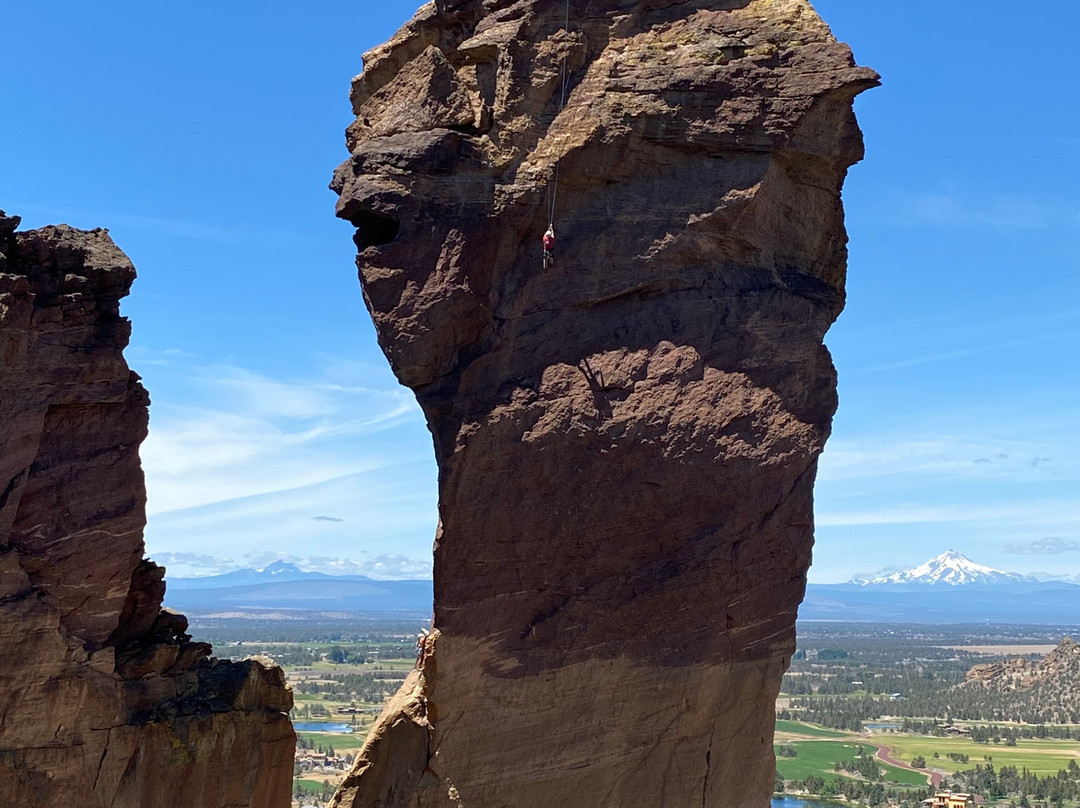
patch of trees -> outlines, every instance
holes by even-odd
[[[951,788],[981,794],[991,799],[1016,796],[1021,797],[1020,805],[1034,801],[1060,806],[1067,801],[1072,802],[1080,799],[1080,767],[1074,759],[1066,769],[1062,769],[1055,775],[1039,775],[1022,768],[1018,770],[1016,766],[1002,766],[997,770],[991,761],[960,772],[943,781],[942,788]]]
[[[884,780],[884,771],[878,763],[875,757],[873,748],[866,748],[860,745],[856,748],[856,757],[846,761],[839,761],[834,764],[834,770],[838,772],[846,772],[858,775],[871,782]]]
[[[915,700],[893,700],[869,696],[838,697],[792,698],[788,712],[789,716],[831,728],[860,731],[865,721],[875,721],[885,715],[901,717],[901,731],[929,735],[942,736],[946,734],[940,725],[948,725],[957,720],[995,720],[960,715],[951,709],[952,703],[942,703],[939,709],[931,705],[922,705],[928,712],[919,712],[919,702]],[[970,726],[970,738],[979,743],[1003,743],[1013,747],[1018,739],[1029,738],[1080,739],[1080,727],[1050,725],[1033,721],[1022,725],[1006,725]],[[928,715],[936,717],[929,719],[922,717]]]
[[[867,696],[844,698],[840,697],[792,698],[790,714],[798,713],[797,718],[827,727],[858,732],[862,730],[864,721],[879,719],[885,712],[880,700]]]
[[[916,643],[916,634],[876,638],[859,634],[859,627],[837,627],[810,644],[804,636],[781,687],[784,694],[799,698],[807,697],[846,696],[863,691],[877,700],[863,703],[861,718],[869,721],[883,714],[904,718],[935,718],[937,722],[970,721],[1032,724],[1080,724],[1080,669],[1072,667],[1026,691],[1001,691],[995,688],[963,683],[971,666],[988,661],[987,657],[936,644],[972,641],[965,633],[936,637],[929,634]],[[819,713],[837,710],[835,703],[806,704],[801,700],[791,706]],[[832,722],[806,715],[807,719],[830,726],[857,729],[850,717]],[[842,647],[837,641],[845,630],[853,634]],[[1042,638],[1023,634],[1030,642]]]
[[[1007,746],[1015,746],[1017,739],[1041,739],[1050,738],[1064,740],[1080,739],[1080,728],[1065,726],[1049,726],[1040,724],[1015,726],[1011,725],[999,726],[995,724],[988,725],[973,725],[969,727],[969,736],[975,743],[1003,743]],[[901,731],[942,737],[946,734],[939,721],[905,719],[901,724]],[[946,724],[951,722],[946,718]]]
[[[332,757],[336,756],[334,748],[331,744],[324,744],[306,739],[303,735],[298,733],[296,744],[298,749],[303,750],[313,751],[319,754],[325,754]]]
[[[297,683],[294,688],[298,693],[323,695],[327,700],[346,703],[354,701],[380,704],[387,693],[397,689],[398,683],[406,678],[407,672],[401,671],[396,672],[384,671],[376,675],[371,673],[355,674],[339,674],[333,676],[333,681],[312,681],[304,680]]]
[[[777,773],[774,785],[774,791],[781,794],[790,791],[806,793],[827,800],[845,798],[849,803],[875,806],[887,804],[901,808],[921,808],[922,801],[931,795],[928,789],[888,789],[880,782],[869,782],[838,777],[826,778],[814,774],[800,780],[786,781]]]
[[[782,678],[781,692],[790,695],[808,695],[814,693],[810,677],[800,676],[793,676],[786,673]]]

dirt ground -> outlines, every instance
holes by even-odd
[[[1044,655],[1058,647],[1052,644],[1040,645],[1021,645],[999,645],[941,646],[939,647],[953,650],[1000,656],[1015,656],[1035,654]]]

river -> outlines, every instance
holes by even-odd
[[[790,796],[785,796],[780,798],[773,798],[771,802],[771,808],[836,808],[836,806]]]
[[[293,722],[293,728],[299,731],[310,732],[353,733],[354,729],[351,725],[343,723],[319,722]]]

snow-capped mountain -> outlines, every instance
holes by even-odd
[[[178,590],[219,588],[263,584],[275,582],[312,580],[321,581],[334,581],[349,580],[370,581],[367,577],[358,575],[342,576],[332,576],[324,573],[303,571],[293,564],[279,559],[262,569],[246,568],[216,575],[191,578],[167,578],[168,591],[173,592]]]
[[[1034,577],[1001,571],[973,562],[961,554],[950,550],[913,568],[888,575],[869,578],[854,578],[849,583],[864,586],[904,585],[909,586],[959,586],[975,584],[983,585],[1022,584],[1032,583],[1038,581]]]
[[[432,580],[376,580],[360,575],[330,575],[322,572],[304,571],[289,562],[277,561],[261,569],[249,568],[212,576],[168,579],[164,605],[192,615],[220,612],[250,612],[254,614],[267,611],[310,612],[371,612],[430,613],[432,598]]]
[[[257,570],[258,573],[274,577],[293,576],[301,575],[301,571],[296,565],[282,560],[278,560],[261,569]]]

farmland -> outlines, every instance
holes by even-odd
[[[951,695],[972,665],[996,659],[993,648],[1028,651],[1049,646],[1049,633],[997,629],[992,637],[981,636],[976,629],[940,630],[932,634],[880,627],[828,625],[801,629],[799,649],[776,705],[777,790],[864,805],[918,806],[932,786],[975,790],[988,804],[1080,807],[1074,793],[1080,782],[1080,725],[1006,721],[1006,713],[989,693]],[[353,626],[345,621],[283,627],[271,623],[223,626],[217,641],[218,654],[239,657],[262,653],[281,664],[294,691],[293,721],[297,724],[298,746],[294,788],[297,805],[324,805],[345,774],[385,702],[414,666],[415,625],[386,623]]]
[[[1044,627],[918,627],[827,624],[800,626],[799,646],[776,704],[777,790],[833,798],[845,797],[858,804],[916,805],[927,786],[974,792],[987,804],[1080,806],[1080,729],[1074,716],[1077,687],[1066,664],[1060,664],[1058,678],[1031,694],[963,684],[972,666],[997,660],[1012,652],[1030,654],[1055,648],[1061,630]],[[876,761],[856,754],[860,749],[877,751]]]

